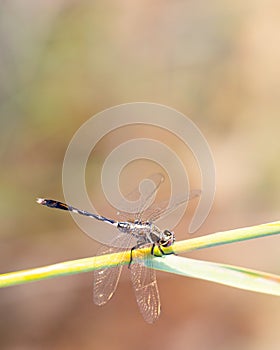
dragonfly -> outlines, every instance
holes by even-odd
[[[158,319],[161,309],[160,299],[155,270],[153,268],[153,256],[161,256],[174,253],[165,253],[164,248],[172,246],[175,241],[175,233],[167,229],[161,229],[153,222],[170,213],[187,201],[200,195],[200,190],[193,190],[186,196],[175,202],[174,206],[168,207],[169,201],[165,201],[159,204],[150,205],[151,199],[157,191],[164,179],[163,175],[159,175],[155,188],[146,195],[134,218],[129,218],[129,212],[121,214],[128,218],[124,221],[120,221],[112,219],[77,208],[65,203],[56,200],[43,198],[38,198],[37,203],[50,208],[60,209],[101,221],[115,227],[119,232],[113,240],[106,246],[99,249],[97,255],[117,253],[121,253],[121,257],[115,267],[104,268],[94,271],[94,289],[93,287],[94,303],[97,305],[104,305],[111,299],[117,287],[123,266],[122,262],[128,249],[130,249],[130,261],[128,266],[138,306],[143,317],[147,323],[153,323]],[[137,254],[138,258],[133,260],[133,254],[134,250],[145,247],[151,247],[150,254]],[[156,246],[161,254],[156,253]]]

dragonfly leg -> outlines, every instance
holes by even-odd
[[[133,260],[133,252],[136,248],[137,249],[147,246],[147,243],[145,242],[140,242],[142,241],[138,242],[135,246],[131,248],[130,253],[130,260],[128,266],[129,269],[131,265]],[[155,255],[154,252],[155,243],[153,243],[151,250],[151,254],[154,255]]]
[[[130,253],[130,260],[128,266],[129,270],[130,269],[133,258],[132,254],[135,249],[139,247],[135,246],[131,248]]]
[[[163,250],[162,250],[160,245],[157,245],[157,246],[162,254],[161,255],[157,255],[154,250],[155,250],[155,248],[156,244],[154,242],[151,249],[151,253],[153,256],[160,257],[163,255],[164,255],[164,254]]]

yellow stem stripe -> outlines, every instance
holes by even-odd
[[[105,255],[64,262],[42,267],[14,272],[4,274],[0,275],[0,288],[55,277],[80,273],[87,272],[98,269],[109,267],[113,267],[121,263],[124,264],[128,264],[130,260],[130,251]],[[194,250],[235,242],[264,236],[272,235],[280,233],[280,221],[277,222],[250,227],[221,232],[177,242],[170,247],[165,249],[166,254],[173,251],[176,253],[182,253]],[[136,258],[150,253],[150,248],[145,248],[133,252],[133,257]]]

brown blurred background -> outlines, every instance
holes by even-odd
[[[1,230],[0,251],[1,273],[94,255],[98,245],[78,229],[70,215],[47,210],[36,205],[34,198],[43,194],[62,200],[61,168],[67,146],[75,131],[92,115],[116,104],[138,101],[156,102],[170,106],[189,116],[205,135],[213,152],[217,174],[217,188],[214,206],[207,220],[197,234],[201,234],[279,220],[280,172],[279,160],[280,100],[280,3],[272,0],[264,2],[237,1],[230,4],[222,2],[182,1],[55,1],[1,1],[0,8],[0,213]],[[0,348],[5,350],[62,349],[160,349],[232,350],[279,350],[280,304],[276,297],[255,294],[198,280],[158,273],[163,315],[153,326],[145,324],[138,311],[127,275],[123,276],[116,294],[109,304],[100,308],[92,304],[92,274],[88,273],[4,289],[0,291]],[[240,265],[280,274],[279,237],[272,237],[191,253],[190,257]],[[95,150],[95,159],[97,167],[115,144],[109,137]],[[182,227],[176,232],[179,239],[188,238]]]

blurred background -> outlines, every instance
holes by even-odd
[[[0,10],[0,218],[1,225],[0,250],[1,273],[40,266],[94,255],[99,245],[78,229],[70,215],[42,208],[34,202],[37,195],[63,199],[61,173],[65,151],[75,131],[94,114],[118,104],[139,101],[156,102],[175,108],[193,120],[207,139],[214,156],[217,174],[215,203],[208,218],[196,235],[279,220],[280,172],[279,156],[280,102],[280,3],[272,0],[264,2],[238,1],[232,3],[192,1],[65,1],[14,1],[1,1]],[[162,305],[161,318],[152,326],[145,323],[138,310],[128,276],[124,274],[112,302],[101,308],[92,303],[92,274],[88,273],[4,289],[0,291],[0,348],[6,350],[59,349],[155,349],[217,349],[279,350],[280,304],[276,297],[256,294],[198,280],[157,273]],[[279,236],[193,252],[190,257],[244,266],[274,273],[280,273]],[[97,145],[92,158],[92,168],[99,169],[107,155],[125,135],[138,136],[138,131],[132,129],[120,135],[108,136]],[[172,144],[174,137],[143,129],[140,137],[152,136]],[[178,239],[189,238],[183,224],[175,230]],[[100,188],[97,175],[91,177],[91,186]],[[186,151],[174,141],[173,147],[180,155]],[[111,211],[101,204],[102,214],[107,215]],[[190,183],[199,188],[199,180],[192,178]],[[184,220],[188,221],[193,208]]]

